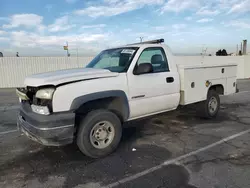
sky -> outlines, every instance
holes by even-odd
[[[205,50],[209,53],[215,53],[219,48],[224,48],[229,52],[236,52],[236,44],[240,44],[243,39],[250,39],[250,0],[0,0],[0,50],[6,56],[14,56],[18,50],[20,56],[59,56],[67,54],[62,48],[68,40],[69,51],[72,56],[76,56],[76,54],[83,56],[94,55],[106,48],[118,46],[129,43],[139,42],[141,36],[145,40],[164,38],[167,45],[171,48],[174,53],[200,53]]]

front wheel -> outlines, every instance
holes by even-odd
[[[79,128],[77,134],[77,144],[80,150],[86,155],[92,158],[98,158],[103,157],[113,152],[117,147],[121,139],[122,132],[122,128],[121,123],[119,119],[115,114],[110,111],[106,110],[95,110],[88,113],[83,119],[80,123]]]
[[[219,111],[220,107],[220,99],[218,93],[214,90],[209,90],[207,96],[207,100],[204,101],[198,104],[197,111],[200,116],[206,118],[211,118],[216,117]]]

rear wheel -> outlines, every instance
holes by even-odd
[[[117,147],[120,141],[122,133],[122,128],[121,123],[119,119],[115,114],[110,111],[106,110],[95,110],[88,113],[83,119],[80,123],[79,128],[77,134],[77,144],[80,150],[86,155],[93,158],[99,158],[107,155],[114,151]]]
[[[211,118],[216,117],[219,111],[220,107],[220,99],[218,93],[214,90],[209,90],[207,96],[207,100],[204,101],[200,103],[199,104],[197,108],[198,114],[202,117],[207,118]]]

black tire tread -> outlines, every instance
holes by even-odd
[[[110,111],[105,109],[99,109],[91,111],[85,116],[84,116],[80,122],[79,126],[80,126],[77,133],[77,144],[82,153],[92,158],[97,158],[102,157],[109,154],[110,153],[116,148],[120,141],[122,132],[122,128],[120,120],[117,116],[117,115]],[[89,150],[89,145],[82,140],[84,140],[83,135],[85,134],[89,135],[89,133],[86,133],[87,129],[91,129],[88,127],[91,126],[91,122],[101,116],[105,116],[112,119],[113,122],[117,128],[117,130],[115,130],[119,132],[116,133],[118,137],[115,141],[116,143],[112,144],[114,145],[114,148],[111,148],[109,152],[106,153],[108,154],[100,154],[101,152],[97,154],[94,153]]]
[[[197,112],[200,117],[206,118],[210,119],[217,116],[220,106],[220,99],[218,93],[214,90],[210,89],[212,90],[209,90],[207,96],[207,100],[200,102],[197,107]],[[217,112],[213,115],[210,114],[208,108],[208,104],[209,100],[212,96],[216,97],[218,102],[218,107]]]

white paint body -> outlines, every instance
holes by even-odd
[[[52,72],[49,72],[38,74],[33,75],[25,79],[24,84],[27,86],[34,86],[36,87],[44,85],[57,85],[74,81],[79,80],[84,80],[93,78],[102,78],[107,77],[118,76],[118,73],[110,72],[109,70],[101,69],[77,68],[79,69],[60,70]]]
[[[81,96],[98,92],[116,90],[124,91],[128,100],[130,114],[128,120],[135,119],[159,113],[176,109],[180,104],[184,105],[202,101],[206,99],[209,87],[204,86],[207,80],[211,82],[210,86],[219,84],[224,87],[225,94],[236,93],[236,87],[232,84],[236,82],[237,64],[223,65],[207,61],[206,64],[202,65],[198,61],[196,66],[185,66],[183,62],[178,61],[179,66],[176,63],[176,57],[172,55],[171,51],[166,45],[160,44],[143,44],[127,46],[125,47],[139,47],[133,59],[127,72],[125,73],[114,73],[107,70],[95,69],[80,69],[66,70],[47,73],[32,76],[25,79],[25,86],[33,86],[56,85],[79,80],[84,80],[59,86],[54,93],[52,103],[54,112],[61,112],[70,110],[71,105],[74,99]],[[169,72],[149,73],[151,74],[134,75],[133,71],[139,57],[143,50],[149,47],[162,47],[166,54],[169,66]],[[174,77],[174,82],[170,83],[165,82],[167,77]],[[195,87],[191,89],[191,83],[195,81]],[[224,69],[224,73],[220,72],[223,67]],[[134,96],[144,96],[138,98]]]
[[[224,95],[232,94],[236,92],[236,88],[234,83],[236,83],[237,65],[235,64],[222,65],[218,64],[214,64],[211,61],[209,65],[200,65],[192,66],[178,65],[179,75],[180,73],[181,93],[181,99],[180,104],[183,105],[189,104],[201,101],[206,100],[208,88],[212,86],[215,85],[222,85],[224,89]],[[208,87],[205,85],[206,81],[212,82]],[[191,86],[192,82],[196,85],[193,89]],[[222,73],[222,69],[224,69],[224,73]]]

